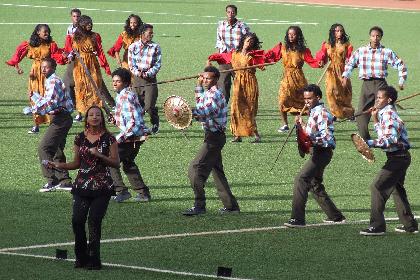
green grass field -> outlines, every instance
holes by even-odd
[[[233,267],[232,277],[247,279],[417,279],[420,272],[420,254],[419,235],[394,234],[395,221],[389,221],[387,235],[376,238],[361,237],[358,231],[368,225],[370,206],[370,184],[386,157],[380,150],[375,150],[376,162],[370,165],[359,156],[350,140],[350,134],[357,131],[355,123],[349,122],[336,125],[337,149],[324,177],[327,190],[347,218],[349,224],[333,226],[319,225],[325,216],[312,198],[307,204],[307,223],[317,225],[295,231],[280,227],[290,216],[293,181],[305,161],[298,156],[295,143],[288,144],[273,172],[269,170],[286,135],[276,132],[280,123],[276,97],[283,67],[279,63],[257,74],[260,87],[260,108],[257,120],[263,143],[259,145],[250,144],[247,139],[241,144],[227,143],[223,151],[225,171],[242,210],[240,215],[220,216],[216,210],[221,207],[211,177],[207,186],[208,214],[192,218],[183,217],[180,213],[193,204],[193,195],[187,175],[188,165],[202,143],[203,132],[196,122],[187,132],[188,140],[163,120],[160,133],[151,137],[141,148],[137,161],[154,200],[146,204],[130,202],[119,204],[111,203],[104,221],[102,238],[109,241],[102,245],[102,262],[110,264],[101,271],[74,270],[71,262],[46,259],[41,256],[55,257],[55,248],[68,249],[70,259],[74,257],[72,244],[54,245],[74,241],[71,226],[71,195],[65,192],[39,193],[38,189],[45,183],[40,171],[37,155],[37,146],[46,128],[41,126],[41,135],[28,135],[27,130],[32,124],[31,118],[23,115],[22,108],[27,105],[26,90],[30,61],[26,58],[21,64],[26,74],[19,76],[13,68],[0,63],[0,147],[2,159],[0,165],[0,279],[208,279],[215,274],[218,266]],[[105,50],[109,49],[121,31],[125,20],[131,12],[139,14],[144,21],[155,25],[155,40],[162,46],[163,65],[157,79],[164,80],[193,75],[201,71],[207,56],[214,51],[216,24],[223,17],[227,1],[194,0],[103,1],[10,1],[0,0],[0,28],[1,34],[0,61],[8,60],[20,42],[28,39],[36,23],[45,22],[50,24],[54,40],[62,47],[71,7],[79,7],[94,20],[94,31],[101,33]],[[308,45],[314,53],[326,38],[329,27],[336,22],[343,23],[355,48],[367,43],[369,27],[379,24],[384,30],[383,44],[395,50],[406,62],[409,72],[408,81],[401,97],[420,91],[420,54],[417,47],[420,13],[409,12],[263,3],[247,0],[238,2],[239,14],[263,42],[263,48],[270,48],[283,37],[288,26],[297,23],[301,25]],[[400,104],[406,108],[399,113],[407,125],[412,145],[412,163],[406,178],[406,187],[414,213],[420,213],[419,167],[420,163],[420,109],[420,96]],[[193,102],[194,80],[159,86],[159,107],[168,95],[177,94]],[[67,141],[66,154],[71,159],[74,135],[82,130],[82,124],[74,124]],[[323,70],[304,67],[307,80],[316,83]],[[361,85],[354,70],[352,78],[354,92],[353,105],[357,105]],[[396,218],[393,202],[389,201],[385,217]],[[387,83],[397,85],[397,72],[391,68]],[[27,246],[50,244],[46,247],[6,250],[1,249]],[[116,67],[115,61],[108,57],[112,70]],[[111,88],[110,78],[106,77],[106,84]],[[57,72],[61,75],[65,71],[62,66]],[[183,235],[202,232],[207,234]]]

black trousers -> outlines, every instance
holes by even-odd
[[[50,116],[51,122],[40,143],[38,149],[38,153],[40,161],[47,160],[57,162],[66,162],[66,158],[64,152],[66,142],[66,138],[71,127],[72,127],[73,121],[69,113],[63,112],[56,115]],[[67,170],[55,170],[48,168],[41,164],[41,169],[44,177],[47,179],[48,183],[55,185],[62,181],[70,183],[70,179],[69,174]]]
[[[220,76],[218,80],[218,88],[221,89],[225,97],[227,105],[229,103],[230,97],[230,92],[232,83],[232,79],[233,79],[235,75],[235,71],[232,71],[228,72],[220,73]],[[220,71],[233,69],[231,64],[222,64],[218,66]]]
[[[407,151],[398,151],[391,153],[387,153],[387,161],[378,174],[371,186],[371,214],[370,225],[381,230],[386,230],[385,218],[383,213],[385,209],[385,205],[391,194],[392,194],[398,216],[400,221],[406,229],[418,229],[418,224],[414,217],[409,204],[406,191],[404,187],[404,183],[406,172],[411,162],[411,154]]]
[[[359,100],[358,111],[361,112],[367,110],[373,106],[375,102],[376,96],[378,89],[388,85],[384,79],[380,79],[378,80],[364,80],[362,84],[361,93]],[[369,128],[369,122],[372,114],[363,114],[356,118],[359,134],[362,138],[366,140],[370,139]]]
[[[135,162],[135,159],[139,152],[141,144],[141,142],[129,142],[127,143],[122,143],[118,144],[118,149],[120,161],[122,164],[122,168],[128,179],[132,187],[135,191],[144,195],[150,195],[149,189],[145,184],[142,177],[139,169]],[[120,170],[115,168],[110,168],[113,181],[114,181],[115,191],[120,192],[128,189],[125,185],[122,178]]]
[[[143,78],[132,76],[132,85],[139,97],[141,104],[145,111],[149,114],[150,118],[151,124],[159,126],[159,120],[158,109],[156,106],[158,95],[158,89],[157,85],[148,86],[144,86],[144,85],[157,82],[156,78],[143,79]]]
[[[224,133],[218,133],[206,132],[204,142],[201,148],[195,158],[190,164],[188,174],[195,196],[195,201],[194,206],[198,208],[206,208],[206,202],[204,186],[211,172],[212,173],[219,197],[221,200],[225,208],[230,209],[240,209],[237,202],[231,191],[223,169],[222,156],[221,151],[226,142],[226,137]]]
[[[320,148],[314,147],[313,152],[310,159],[306,162],[301,171],[295,178],[294,187],[292,206],[292,213],[290,217],[302,222],[305,222],[305,210],[309,192],[311,192],[319,205],[329,218],[333,220],[342,218],[344,217],[341,212],[335,205],[328,195],[323,184],[323,174],[326,167],[330,162],[333,154],[332,148]]]
[[[100,265],[100,250],[101,228],[102,221],[106,213],[110,198],[110,195],[95,197],[80,196],[75,194],[73,196],[73,208],[72,225],[75,238],[75,246],[74,248],[76,259],[85,264],[89,262],[93,265]],[[85,228],[86,221],[88,221],[89,237],[89,244],[87,240]]]

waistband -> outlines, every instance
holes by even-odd
[[[364,78],[361,80],[366,81],[385,81],[385,78],[376,78],[370,77],[372,78]]]
[[[405,149],[401,149],[403,150],[399,150],[392,152],[386,152],[387,157],[404,157],[410,155],[409,151]]]

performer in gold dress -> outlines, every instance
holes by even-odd
[[[353,50],[353,47],[349,41],[349,38],[344,29],[343,25],[336,23],[331,26],[329,33],[329,37],[328,42],[323,42],[321,49],[316,53],[316,58],[325,64],[329,61],[331,62],[326,73],[326,94],[331,113],[336,117],[342,119],[350,117],[354,115],[354,109],[351,103],[352,101],[352,89],[350,81],[345,88],[342,86],[341,79],[345,64],[348,59],[351,55]]]

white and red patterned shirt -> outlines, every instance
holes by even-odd
[[[216,47],[219,51],[219,53],[229,52],[235,50],[239,44],[241,37],[250,31],[248,26],[243,22],[238,20],[232,25],[229,24],[227,20],[219,22],[217,30]]]

